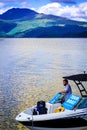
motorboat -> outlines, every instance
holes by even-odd
[[[22,124],[27,127],[31,130],[70,130],[80,130],[84,128],[87,128],[87,93],[86,86],[83,84],[87,82],[87,74],[85,73],[81,74],[79,74],[63,77],[65,79],[74,81],[75,85],[78,89],[80,93],[80,95],[72,94],[70,96],[66,101],[62,101],[64,100],[64,95],[60,93],[57,93],[50,101],[46,102],[41,100],[42,101],[38,101],[38,103],[34,106],[25,110],[18,115],[17,114],[16,120]]]

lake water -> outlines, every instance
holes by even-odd
[[[83,71],[87,71],[87,39],[0,39],[0,130],[27,130],[27,128],[16,122],[15,119],[16,115],[18,114],[25,109],[35,104],[38,100],[44,100],[48,101],[54,94],[63,88],[62,83],[62,77],[65,76],[79,73],[83,73]],[[74,92],[79,94],[78,90],[74,87],[73,92]]]

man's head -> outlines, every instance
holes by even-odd
[[[66,78],[65,80],[64,78],[63,83],[64,86],[68,84],[68,80]]]

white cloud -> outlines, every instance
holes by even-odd
[[[0,2],[0,8],[4,6],[4,3]]]
[[[69,18],[74,20],[81,21],[87,21],[87,2],[85,2],[78,5],[74,5],[70,6],[69,5],[63,6],[62,4],[58,3],[51,3],[41,7],[41,8],[38,9],[39,14],[40,13],[51,14],[55,15]]]
[[[26,1],[25,1],[21,3],[21,8],[25,8],[27,5]]]
[[[9,8],[4,8],[0,9],[0,14],[2,14],[8,10],[14,7],[7,7]]]
[[[4,11],[3,6],[4,8],[4,3],[0,2],[0,13],[1,15]]]
[[[22,2],[20,4],[21,9],[22,8],[29,8],[30,6],[30,4],[26,1]]]
[[[0,0],[0,14],[1,14],[12,8],[18,8],[16,7],[23,8],[29,8],[29,2],[26,2],[29,0],[22,1],[24,0]]]
[[[86,14],[87,17],[87,2],[86,2],[79,4],[79,8]]]
[[[48,4],[39,8],[38,11],[39,13],[52,14],[58,15],[58,12],[61,8],[61,4],[57,3],[50,3],[52,4]]]

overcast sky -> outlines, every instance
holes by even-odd
[[[59,16],[65,17],[76,20],[81,21],[87,21],[87,0],[0,0],[0,14],[1,14],[8,10],[8,9],[15,8],[27,8],[32,9],[40,13],[51,14]]]

